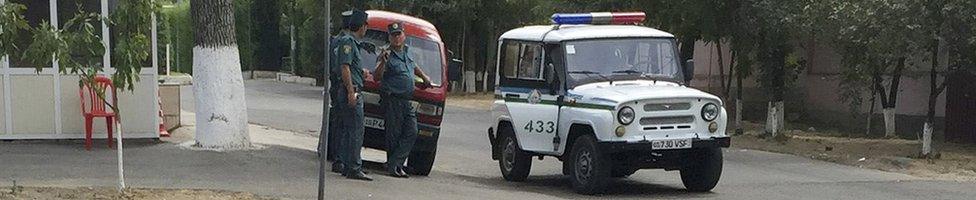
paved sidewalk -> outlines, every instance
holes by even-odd
[[[125,140],[125,173],[128,186],[142,188],[173,188],[210,189],[251,192],[256,194],[285,199],[314,199],[316,194],[318,165],[315,150],[318,139],[312,136],[255,125],[251,125],[250,132],[253,142],[260,147],[254,150],[223,152],[203,151],[189,149],[180,144],[193,140],[192,113],[184,112],[185,127],[176,130],[173,137],[160,140]],[[66,187],[116,186],[116,151],[97,144],[90,152],[84,150],[82,140],[61,140],[57,141],[0,141],[0,187],[9,186],[16,180],[18,185],[35,186]],[[379,164],[372,162],[367,164],[377,181],[370,182],[349,180],[330,172],[327,178],[327,194],[330,199],[396,199],[406,197],[413,199],[464,199],[478,196],[482,197],[548,199],[553,197],[533,193],[508,191],[502,192],[481,187],[476,183],[456,183],[425,177],[414,177],[408,180],[391,178],[378,174]],[[368,151],[363,155],[372,161],[384,157],[382,152]],[[381,187],[369,187],[370,184],[399,185],[401,190],[386,190]],[[456,188],[449,191],[443,191],[438,188]],[[101,145],[105,141],[95,141]]]

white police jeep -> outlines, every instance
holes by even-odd
[[[689,87],[684,83],[690,80],[693,62],[679,63],[675,38],[671,34],[647,27],[615,24],[635,24],[643,20],[644,13],[593,13],[589,14],[553,14],[554,25],[523,27],[506,32],[499,38],[499,44],[495,98],[492,108],[493,119],[497,120],[488,131],[493,160],[498,160],[503,177],[510,181],[524,181],[529,174],[533,157],[553,156],[563,161],[563,174],[568,174],[577,193],[590,194],[602,192],[609,178],[627,177],[640,169],[679,170],[684,186],[691,191],[710,191],[717,183],[721,174],[723,161],[721,148],[730,146],[730,137],[725,133],[727,118],[722,102],[718,97]]]

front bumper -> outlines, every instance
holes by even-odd
[[[722,137],[720,138],[698,139],[693,139],[691,148],[685,149],[657,150],[652,150],[650,142],[626,143],[628,142],[601,142],[597,144],[597,148],[620,166],[627,168],[640,169],[664,169],[671,170],[680,168],[698,160],[699,156],[703,155],[703,151],[707,151],[713,148],[725,148],[730,147],[731,141],[730,137]]]
[[[638,142],[634,143],[622,142],[599,142],[598,145],[599,151],[605,153],[612,153],[628,151],[673,151],[671,150],[652,150],[650,141],[646,142]],[[691,149],[699,149],[719,147],[722,148],[726,148],[730,147],[731,141],[730,137],[719,137],[721,138],[697,139],[693,139]]]

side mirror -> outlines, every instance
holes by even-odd
[[[683,76],[685,80],[686,84],[690,84],[691,81],[694,77],[694,70],[695,68],[693,59],[690,59],[686,61],[684,67],[684,72]]]

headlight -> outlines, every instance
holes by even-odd
[[[625,106],[619,110],[617,116],[618,122],[624,125],[628,125],[632,123],[635,119],[635,115],[634,111],[631,107],[627,106]]]
[[[705,120],[710,122],[711,121],[715,120],[719,115],[720,110],[719,108],[716,104],[712,103],[708,103],[702,108],[701,113],[701,117]]]
[[[439,106],[431,104],[421,103],[420,104],[416,106],[416,112],[420,114],[432,116],[438,116],[442,115],[443,111],[443,108]]]

